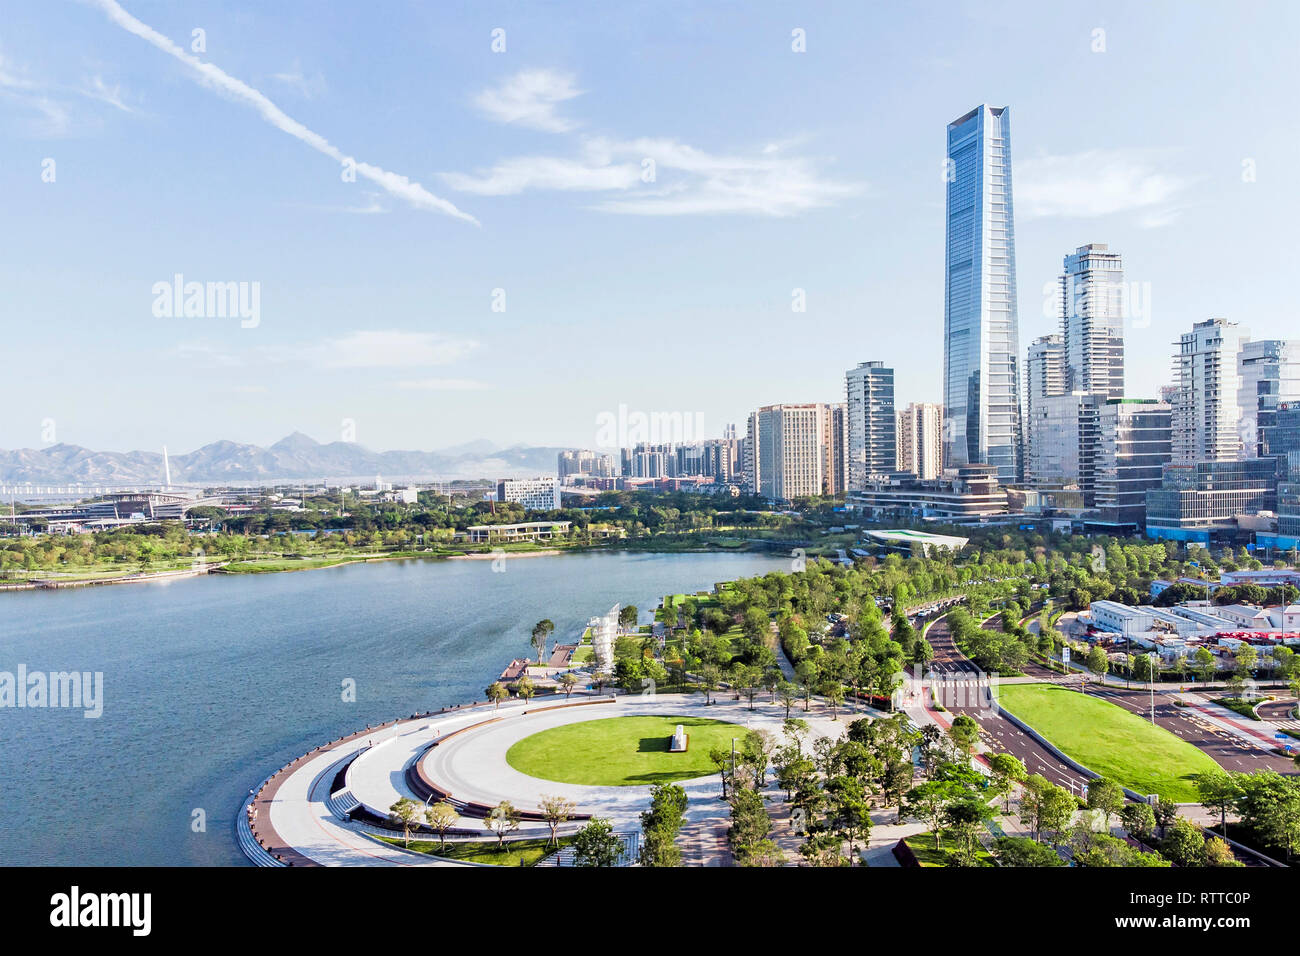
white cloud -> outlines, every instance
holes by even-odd
[[[487,384],[476,380],[459,378],[428,378],[416,380],[404,380],[397,383],[398,388],[406,390],[435,391],[476,391],[485,390],[491,387]]]
[[[432,194],[422,186],[402,175],[359,161],[345,154],[322,136],[287,115],[261,92],[215,66],[187,52],[168,38],[129,14],[114,0],[93,0],[116,24],[178,60],[193,70],[201,83],[255,109],[265,121],[339,163],[355,163],[356,172],[391,194],[417,208],[440,212],[477,225],[477,220],[448,201]]]
[[[22,109],[32,115],[27,124],[29,134],[42,138],[57,137],[68,132],[72,124],[71,114],[65,104],[48,96],[45,85],[35,82],[8,65],[4,58],[0,56],[0,97],[17,105]]]
[[[1014,188],[1018,214],[1025,219],[1055,216],[1070,218],[1095,218],[1122,213],[1137,213],[1140,225],[1149,228],[1167,224],[1177,217],[1179,197],[1198,179],[1180,174],[1171,168],[1171,153],[1167,151],[1127,149],[1097,150],[1068,155],[1043,155],[1021,160],[1014,169]]]
[[[326,90],[324,75],[318,72],[310,76],[306,75],[299,64],[295,61],[294,66],[289,70],[271,74],[271,78],[306,99],[311,99],[323,94]]]
[[[569,191],[598,191],[630,188],[638,179],[641,170],[635,162],[612,165],[593,165],[587,162],[555,157],[519,157],[505,160],[475,174],[444,173],[443,178],[454,190],[481,195],[514,195],[530,189]]]
[[[86,80],[80,92],[88,97],[110,105],[123,112],[129,113],[134,112],[122,99],[120,86],[116,85],[110,88],[101,77],[97,75]]]
[[[580,95],[583,91],[576,89],[572,75],[544,69],[523,70],[508,78],[499,86],[481,91],[474,98],[475,105],[495,121],[551,132],[564,132],[576,128],[576,123],[558,114],[557,105]]]
[[[438,333],[414,332],[399,330],[361,330],[340,338],[328,339],[305,351],[304,356],[311,364],[325,368],[379,368],[424,367],[444,365],[463,359],[478,345],[474,341]],[[288,352],[284,357],[293,358],[293,352]]]

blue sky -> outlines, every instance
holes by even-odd
[[[459,4],[74,0],[7,7],[0,30],[0,282],[7,392],[0,447],[39,447],[53,438],[95,448],[188,450],[215,439],[269,443],[296,429],[332,441],[351,420],[357,441],[375,449],[443,447],[482,438],[501,443],[592,445],[600,413],[618,409],[699,414],[712,434],[761,403],[842,399],[844,369],[877,358],[897,368],[898,402],[940,400],[944,125],[981,102],[1012,107],[1021,347],[1054,328],[1041,303],[1067,252],[1093,241],[1123,252],[1128,280],[1149,289],[1151,316],[1128,331],[1128,393],[1153,396],[1167,378],[1172,340],[1196,320],[1223,314],[1263,337],[1296,334],[1291,281],[1298,249],[1300,133],[1294,111],[1300,7],[1289,5],[953,3],[867,8],[862,4]],[[255,328],[229,317],[157,317],[152,287],[180,273],[187,281],[260,283],[260,316]],[[807,312],[791,312],[792,290],[805,290]],[[505,29],[505,52],[492,52],[495,28]],[[805,31],[806,52],[792,51],[794,29]],[[360,173],[344,182],[344,158]]]

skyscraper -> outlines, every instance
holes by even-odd
[[[944,351],[944,466],[984,463],[995,465],[1001,482],[1017,481],[1021,471],[1020,386],[1009,109],[982,105],[947,125],[947,194]]]
[[[1181,335],[1173,365],[1175,384],[1172,406],[1172,457],[1175,462],[1227,461],[1242,456],[1239,357],[1243,344],[1249,340],[1248,330],[1223,318],[1213,318],[1194,324],[1192,331]]]
[[[898,414],[898,446],[897,467],[899,471],[911,472],[921,479],[937,479],[942,471],[942,406],[937,403],[912,403]]]
[[[897,443],[894,390],[894,369],[885,367],[881,361],[862,362],[846,373],[848,471],[849,489],[864,488],[867,476],[893,472],[897,466]]]
[[[1041,433],[1045,420],[1043,410],[1047,399],[1067,394],[1064,339],[1060,333],[1038,337],[1029,345],[1026,367],[1026,397],[1023,422],[1024,438],[1024,473],[1027,481],[1040,469],[1035,464],[1041,453],[1044,437]]]
[[[1124,362],[1123,329],[1125,302],[1122,259],[1118,253],[1109,252],[1107,244],[1084,245],[1064,258],[1064,269],[1059,281],[1062,334],[1066,365],[1065,390],[1099,395],[1105,398],[1121,398],[1124,394]]]

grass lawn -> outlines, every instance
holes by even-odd
[[[906,837],[905,841],[908,847],[913,851],[922,867],[944,867],[954,865],[949,857],[950,850],[954,844],[949,833],[941,830],[941,848],[936,851],[933,831],[927,831]],[[989,852],[981,848],[977,851],[976,866],[994,866],[995,862]]]
[[[547,838],[540,839],[506,840],[504,850],[499,849],[497,840],[468,842],[462,841],[448,841],[444,850],[437,840],[413,840],[407,850],[468,862],[507,866],[532,866],[552,851]],[[383,842],[403,848],[403,838],[380,837]],[[573,837],[559,837],[560,847],[572,842]]]
[[[1214,760],[1177,736],[1109,702],[1052,684],[1004,684],[998,688],[999,703],[1086,767],[1142,794],[1154,793],[1179,802],[1194,802],[1199,798],[1192,778],[1197,773],[1219,769]]]
[[[649,785],[705,776],[717,772],[707,753],[714,747],[730,751],[732,737],[744,737],[745,727],[732,723],[696,717],[637,716],[600,719],[565,725],[540,732],[515,743],[507,752],[507,762],[518,771],[545,780],[585,785],[614,786]],[[682,723],[689,737],[688,751],[671,754],[668,745],[677,725]]]

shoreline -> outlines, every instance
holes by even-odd
[[[202,567],[153,572],[125,574],[117,577],[31,580],[13,582],[0,581],[0,593],[74,589],[134,583],[158,583],[172,580],[213,575],[229,576],[274,574],[316,571],[368,563],[409,560],[484,560],[549,557],[573,553],[616,552],[659,554],[749,554],[762,553],[749,549],[669,548],[665,549],[576,546],[569,548],[557,548],[523,551],[452,553],[407,553],[395,555],[376,554],[352,556],[320,564],[311,564],[312,559],[305,559],[301,567],[252,568],[229,570],[228,565],[241,562],[220,562]]]

